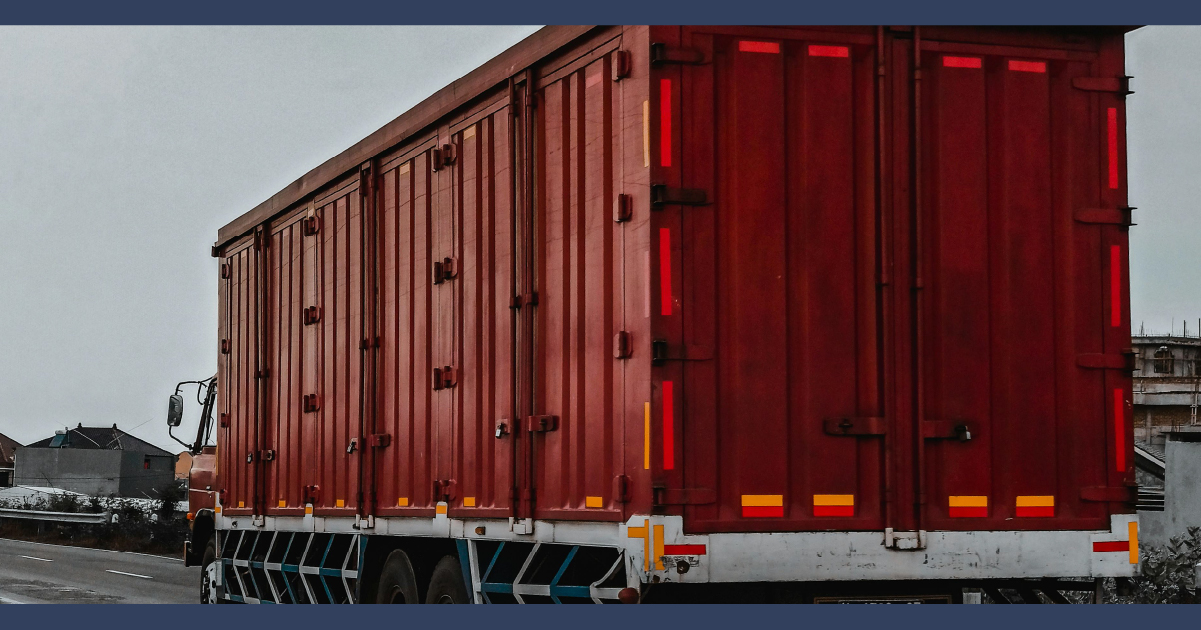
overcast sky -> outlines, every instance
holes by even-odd
[[[346,27],[228,28],[0,27],[0,328],[0,431],[25,444],[66,425],[118,425],[175,452],[164,426],[166,399],[177,381],[208,376],[216,371],[216,262],[208,256],[217,229],[440,88],[534,31],[535,27]],[[1201,98],[1201,27],[1150,27],[1128,35],[1128,73],[1135,76],[1129,104],[1130,197],[1139,225],[1132,230],[1132,289],[1134,322],[1161,332],[1201,316],[1201,294],[1196,266],[1201,262],[1201,215],[1194,210],[1201,194],[1201,120],[1194,115]],[[194,403],[184,428],[194,430]]]

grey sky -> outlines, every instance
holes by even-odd
[[[0,27],[0,257],[3,297],[0,301],[0,431],[25,444],[64,426],[117,424],[175,451],[164,427],[166,398],[177,381],[212,375],[216,364],[216,263],[208,254],[218,228],[440,88],[528,34],[535,27],[391,27],[234,28]],[[1136,77],[1129,102],[1130,192],[1139,226],[1132,230],[1132,286],[1134,321],[1158,331],[1201,316],[1201,296],[1193,266],[1201,262],[1201,215],[1195,212],[1201,164],[1201,121],[1192,112],[1201,98],[1201,27],[1150,27],[1128,35],[1128,73]]]

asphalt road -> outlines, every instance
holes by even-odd
[[[36,543],[0,538],[0,604],[29,603],[199,603],[200,568],[183,566],[182,559],[151,555]]]

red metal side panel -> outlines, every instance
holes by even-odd
[[[360,479],[362,391],[363,291],[363,246],[362,199],[356,186],[348,186],[317,204],[321,225],[317,255],[320,304],[323,312],[318,335],[319,409],[310,415],[317,426],[316,443],[306,450],[316,455],[320,475],[314,513],[329,515],[354,515],[357,509]],[[356,448],[351,448],[351,441],[356,439]]]
[[[228,426],[219,430],[220,458],[219,469],[225,494],[222,500],[224,512],[231,515],[250,514],[254,511],[257,465],[253,462],[258,448],[258,408],[256,371],[258,358],[257,315],[258,303],[257,258],[254,246],[246,246],[226,256],[226,262],[230,267],[229,278],[222,280],[222,287],[226,297],[221,316],[223,321],[222,354],[222,377],[218,391],[223,401],[219,408],[222,413],[227,414]]]
[[[380,309],[380,373],[377,432],[391,435],[392,444],[379,452],[376,471],[377,515],[433,516],[434,500],[433,494],[435,447],[431,430],[432,371],[435,366],[432,356],[432,326],[434,310],[431,299],[431,189],[430,152],[426,150],[387,162],[382,166],[380,206],[378,222],[380,233],[379,273]]]
[[[616,178],[620,176],[620,158],[615,158],[614,135],[624,128],[611,70],[613,54],[607,53],[562,71],[540,86],[536,145],[538,170],[535,230],[535,284],[538,294],[535,345],[535,414],[557,416],[558,429],[533,435],[534,454],[535,517],[613,520],[621,518],[621,499],[614,496],[615,477],[623,472],[624,445],[623,374],[613,353],[613,339],[624,317],[624,295],[617,260],[622,259],[622,225],[613,221]]]
[[[923,74],[920,146],[922,154],[919,252],[926,283],[921,299],[921,391],[924,401],[926,499],[923,526],[928,529],[1062,529],[1107,527],[1108,505],[1082,500],[1082,488],[1107,485],[1112,417],[1104,370],[1080,368],[1076,356],[1118,351],[1106,346],[1110,281],[1108,235],[1120,228],[1077,222],[1073,216],[1082,209],[1119,206],[1102,194],[1107,185],[1106,104],[1122,108],[1118,97],[1073,88],[1073,78],[1099,76],[1097,53],[930,43],[922,56]],[[945,439],[948,426],[964,424],[971,430],[971,440]]]
[[[515,293],[513,270],[513,208],[509,110],[507,106],[477,120],[453,136],[459,151],[453,174],[459,259],[458,272],[451,285],[456,294],[456,353],[459,358],[453,440],[455,495],[449,506],[451,515],[502,517],[512,516],[513,457],[514,449],[512,360],[513,314],[509,301]],[[506,430],[498,435],[497,425],[504,421]]]
[[[685,507],[686,527],[697,532],[884,528],[884,440],[891,438],[882,399],[874,160],[876,49],[868,34],[745,31],[722,29],[716,34],[685,31],[682,45],[702,51],[713,64],[657,74],[660,143],[672,143],[655,155],[665,181],[682,176],[683,187],[704,190],[713,203],[702,206],[667,206],[658,217],[658,256],[651,257],[659,279],[656,310],[666,342],[666,359],[659,368],[660,400],[653,420],[663,434],[662,447],[652,451],[670,485],[680,488]],[[830,435],[825,423],[848,423],[850,435]],[[681,115],[687,130],[675,130]]]
[[[304,444],[311,442],[311,422],[306,424],[302,398],[308,393],[306,373],[312,371],[315,364],[305,358],[315,337],[315,327],[304,322],[304,309],[311,304],[313,277],[312,238],[304,236],[299,214],[283,220],[272,229],[267,249],[269,272],[266,318],[270,352],[268,359],[267,417],[264,423],[263,445],[264,497],[266,513],[275,515],[304,514],[304,486],[315,483],[313,469],[307,465]]]

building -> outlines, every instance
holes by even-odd
[[[0,434],[0,488],[13,486],[14,459],[15,451],[20,445],[15,441],[3,434]]]
[[[18,449],[15,465],[15,483],[19,485],[56,488],[96,496],[113,496],[131,498],[157,498],[159,489],[175,481],[176,455],[118,429],[115,424],[111,427],[82,427],[57,431],[53,436]]]
[[[1163,450],[1167,433],[1198,424],[1198,404],[1201,400],[1201,338],[1182,335],[1137,335],[1131,338],[1137,362],[1133,380],[1133,419],[1135,439]]]
[[[1140,511],[1140,539],[1151,545],[1165,545],[1172,537],[1186,533],[1188,527],[1201,525],[1201,426],[1193,426],[1166,432],[1165,452],[1163,473],[1164,489],[1163,507],[1158,510]]]
[[[175,478],[181,480],[189,478],[193,456],[189,451],[182,451],[177,456],[175,467]]]

